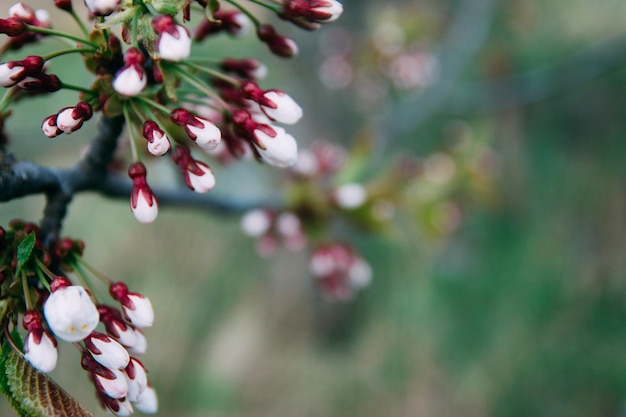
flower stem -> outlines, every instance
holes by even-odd
[[[75,36],[71,34],[51,29],[30,25],[26,25],[27,30],[33,32],[51,36],[56,36],[68,39],[73,40],[82,44],[89,45],[93,47],[94,49],[98,49],[99,45],[96,44],[82,38]]]
[[[40,259],[36,258],[35,261],[39,270],[43,272],[50,280],[53,280],[58,276],[52,272]]]
[[[92,52],[96,51],[92,48],[67,48],[69,49],[64,49],[53,52],[46,55],[42,56],[43,61],[47,61],[53,58],[67,54],[74,53],[88,52]]]
[[[150,99],[143,97],[137,97],[141,102],[151,106],[159,110],[165,114],[169,116],[170,112],[172,111],[168,108]]]
[[[128,128],[130,135],[130,143],[131,151],[133,162],[139,162],[138,153],[136,143],[136,132],[132,123],[131,117],[129,109],[129,103],[125,102],[123,105],[123,112],[126,119]]]
[[[85,36],[89,37],[89,32],[84,24],[84,23],[79,17],[73,9],[69,12],[69,13],[77,24]]]
[[[50,286],[46,279],[45,278],[41,269],[37,268],[36,271],[37,274],[39,278],[41,284],[49,291],[51,291]]]
[[[82,92],[88,94],[94,95],[95,97],[96,93],[95,92],[87,88],[63,82],[61,82],[61,88]]]
[[[91,294],[91,298],[97,306],[99,304],[98,297],[97,297],[90,279],[89,278],[85,271],[82,267],[80,263],[76,262],[71,262],[71,265],[76,272],[76,275],[81,282],[84,287],[88,289]]]
[[[227,0],[228,2],[237,8],[247,16],[253,23],[257,29],[260,27],[260,23],[257,18],[244,7],[237,2],[233,0]]]
[[[229,105],[218,95],[213,91],[202,81],[192,74],[178,67],[172,67],[173,71],[177,73],[186,81],[220,104],[221,106],[230,111],[231,109]]]
[[[22,271],[21,274],[22,285],[23,289],[24,297],[25,302],[27,311],[29,311],[33,310],[33,306],[32,301],[30,298],[30,291],[28,285],[28,281],[27,276],[25,271]]]
[[[0,113],[4,111],[4,110],[10,102],[11,101],[11,97],[14,91],[14,89],[10,88],[9,90],[8,88],[0,101]]]
[[[274,6],[270,4],[265,3],[258,0],[248,0],[251,2],[260,6],[268,9],[276,13],[279,13],[280,11],[280,7],[278,6]],[[229,2],[233,3],[232,1],[228,0]]]
[[[113,281],[97,270],[83,259],[79,257],[75,257],[74,259],[76,262],[81,264],[81,265],[95,276],[104,282],[108,285],[112,285]]]
[[[198,71],[204,72],[211,75],[221,79],[227,82],[236,86],[240,85],[240,82],[236,79],[232,77],[226,75],[218,71],[208,68],[202,66],[188,61],[182,61],[182,65],[183,64],[189,67]]]

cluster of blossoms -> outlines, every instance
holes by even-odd
[[[295,42],[277,32],[272,25],[260,21],[245,7],[231,0],[161,1],[84,0],[95,29],[90,33],[76,14],[71,0],[55,0],[55,6],[73,16],[83,31],[83,37],[54,30],[45,12],[38,12],[21,2],[10,8],[8,18],[0,20],[0,32],[8,36],[3,49],[17,49],[46,37],[60,37],[72,44],[71,48],[0,64],[0,85],[10,89],[0,104],[0,115],[6,115],[9,103],[34,93],[50,93],[64,88],[79,91],[80,100],[75,106],[64,108],[42,120],[42,132],[51,138],[76,131],[97,111],[108,117],[124,116],[128,127],[132,160],[127,171],[132,181],[131,209],[138,221],[146,223],[154,221],[158,211],[157,199],[147,181],[147,168],[140,159],[145,153],[156,156],[170,155],[173,163],[177,165],[188,188],[199,193],[209,192],[216,184],[212,169],[195,154],[202,153],[222,160],[252,158],[280,168],[292,166],[297,160],[297,142],[281,125],[292,125],[302,117],[302,110],[292,98],[281,90],[261,88],[258,83],[268,70],[255,58],[197,57],[192,56],[192,46],[220,33],[241,37],[254,27],[258,38],[276,55],[287,58],[298,53]],[[343,11],[341,4],[334,0],[285,0],[281,2],[251,2],[265,7],[282,19],[310,30],[337,19]],[[49,72],[56,57],[69,54],[80,55],[87,68],[96,76],[91,86],[72,85]],[[188,28],[193,20],[195,28]]]
[[[397,217],[413,220],[414,233],[420,233],[423,238],[443,239],[457,229],[462,221],[462,206],[467,193],[487,199],[497,161],[492,150],[481,143],[472,139],[471,131],[464,124],[456,124],[449,129],[451,148],[444,151],[435,152],[422,158],[404,155],[396,159],[390,168],[366,182],[355,180],[367,177],[368,173],[359,153],[349,154],[339,145],[326,142],[318,142],[299,152],[297,162],[289,168],[289,183],[286,189],[286,204],[280,209],[258,208],[245,213],[241,221],[241,227],[245,234],[256,239],[256,251],[263,256],[271,255],[281,243],[287,250],[296,251],[309,247],[309,270],[320,293],[329,300],[346,301],[353,299],[357,292],[371,282],[372,271],[370,266],[346,240],[345,235],[338,239],[335,230],[401,234],[407,232],[396,221]]]
[[[146,353],[147,344],[142,330],[152,325],[154,317],[152,306],[149,300],[141,294],[130,292],[123,282],[112,282],[85,263],[82,257],[84,246],[83,242],[65,238],[58,241],[50,251],[44,250],[38,226],[20,221],[13,221],[8,229],[0,228],[0,265],[4,265],[0,270],[0,301],[3,324],[19,322],[18,315],[22,313],[22,323],[26,333],[23,347],[25,359],[35,368],[44,373],[53,371],[57,364],[57,340],[73,343],[81,352],[81,365],[87,372],[96,390],[96,394],[103,406],[119,416],[130,416],[135,408],[146,413],[156,413],[158,407],[156,392],[148,381],[145,366],[135,357]],[[104,281],[108,287],[110,296],[116,305],[108,305],[97,299],[91,289],[91,277],[85,270],[92,270],[92,275]],[[73,284],[68,277],[72,272],[82,285]],[[102,331],[96,330],[101,323]],[[3,337],[11,337],[6,332]]]
[[[256,251],[263,256],[270,256],[281,243],[290,251],[300,251],[309,244],[313,247],[310,256],[309,268],[317,287],[325,298],[332,300],[345,301],[352,299],[358,290],[370,282],[372,274],[369,264],[357,254],[354,248],[345,243],[338,243],[324,235],[323,227],[333,215],[354,216],[360,208],[367,204],[369,198],[367,189],[363,184],[356,182],[346,182],[337,186],[333,180],[346,163],[348,156],[344,148],[327,142],[318,142],[309,149],[300,150],[296,163],[289,168],[293,188],[290,193],[293,197],[286,208],[280,211],[260,208],[249,211],[242,217],[241,226],[244,233],[257,239]]]

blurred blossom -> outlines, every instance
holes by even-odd
[[[352,50],[353,44],[351,32],[344,28],[335,26],[331,26],[322,31],[319,36],[319,50],[322,55],[327,57],[344,55],[348,55]]]
[[[379,53],[383,55],[390,56],[398,54],[402,51],[405,40],[405,33],[399,25],[391,21],[385,21],[376,27],[372,36],[372,41],[374,46]]]
[[[396,57],[391,61],[386,69],[387,75],[389,76],[396,87],[404,89],[409,89],[427,86],[435,81],[438,71],[438,65],[436,57],[431,54],[423,52],[416,52],[414,53],[403,53]]]
[[[355,82],[356,97],[357,97],[356,103],[361,111],[367,111],[387,94],[387,90],[383,84],[376,79],[376,77],[366,71],[361,69],[357,75]]]
[[[442,234],[448,234],[454,231],[461,225],[462,219],[462,212],[460,207],[453,202],[446,202],[434,208],[431,214],[431,222],[436,231]]]
[[[427,158],[424,163],[424,172],[425,176],[429,181],[440,184],[450,181],[454,177],[456,170],[456,166],[454,160],[448,155],[444,153],[436,153]]]
[[[395,214],[395,207],[394,203],[388,200],[376,200],[372,205],[372,214],[377,220],[382,221],[387,221],[392,219]]]
[[[335,90],[342,89],[348,87],[352,81],[353,77],[353,72],[351,63],[342,56],[331,56],[323,61],[319,69],[319,76],[321,81],[328,89]]]

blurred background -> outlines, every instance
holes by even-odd
[[[363,182],[372,181],[389,170],[399,153],[423,160],[467,148],[480,149],[480,178],[471,170],[456,170],[455,189],[427,207],[409,204],[393,219],[396,229],[378,235],[351,229],[337,231],[339,238],[350,240],[373,268],[373,282],[349,303],[330,302],[319,296],[309,275],[307,253],[280,250],[269,259],[256,255],[253,241],[240,233],[239,215],[225,216],[195,209],[163,208],[155,224],[139,225],[130,214],[127,201],[113,201],[89,194],[76,196],[65,222],[65,234],[86,241],[85,259],[105,274],[150,297],[157,313],[154,327],[147,330],[148,352],[142,359],[159,394],[161,416],[265,417],[626,416],[626,116],[626,67],[625,2],[617,0],[422,0],[404,1],[344,0],[344,14],[336,23],[309,34],[277,22],[278,31],[296,39],[301,54],[290,62],[272,56],[250,33],[244,41],[219,36],[206,49],[219,56],[256,56],[271,70],[262,87],[284,89],[302,105],[306,115],[293,132],[301,147],[323,138],[346,146],[367,141],[372,150]],[[75,134],[50,140],[39,132],[42,118],[76,102],[72,93],[20,103],[7,125],[16,157],[54,166],[71,166],[93,133],[94,121]],[[224,198],[263,199],[281,189],[280,171],[246,162],[219,169],[215,163],[218,184],[213,193]],[[61,346],[62,357],[52,377],[91,409],[102,415],[73,346]],[[39,220],[44,198],[32,197],[0,205],[0,225],[16,217]],[[90,80],[69,56],[55,61],[54,72],[77,83]],[[14,415],[4,400],[0,402],[0,415]],[[56,27],[74,27],[62,14]],[[45,44],[28,49],[30,55],[45,49]],[[1,0],[4,11],[13,3]]]

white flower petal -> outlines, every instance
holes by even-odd
[[[39,344],[35,343],[33,333],[28,333],[24,346],[26,351],[24,356],[31,365],[40,371],[46,373],[51,372],[56,366],[58,355],[54,342],[46,333],[43,333]]]
[[[274,166],[283,168],[293,165],[297,160],[298,151],[297,150],[297,144],[293,136],[286,133],[284,129],[275,126],[271,126],[277,133],[276,137],[272,138],[267,135],[260,130],[255,130],[256,137],[261,140],[266,149],[262,149],[254,143],[254,145],[264,161]]]
[[[280,91],[270,91],[264,94],[265,98],[272,101],[278,107],[274,108],[266,106],[261,106],[263,111],[271,120],[286,124],[294,124],[302,117],[303,112],[300,106],[288,95]]]
[[[99,314],[96,307],[83,287],[79,286],[69,286],[57,290],[51,294],[46,301],[43,308],[45,317],[49,327],[56,336],[68,342],[74,342],[82,340],[90,334],[95,328],[99,321]]]
[[[134,404],[137,409],[142,412],[148,414],[155,414],[158,410],[158,398],[155,391],[153,387],[149,386],[139,395],[137,400]]]
[[[134,294],[128,294],[128,298],[130,298],[134,306],[134,310],[123,305],[123,309],[127,319],[137,328],[144,328],[152,326],[154,315],[153,309],[149,299],[140,295]]]
[[[163,32],[160,37],[158,43],[158,50],[159,56],[163,59],[176,62],[185,59],[190,55],[191,47],[191,40],[189,34],[185,28],[179,25],[176,25],[177,30],[179,35],[178,39],[166,32]]]

